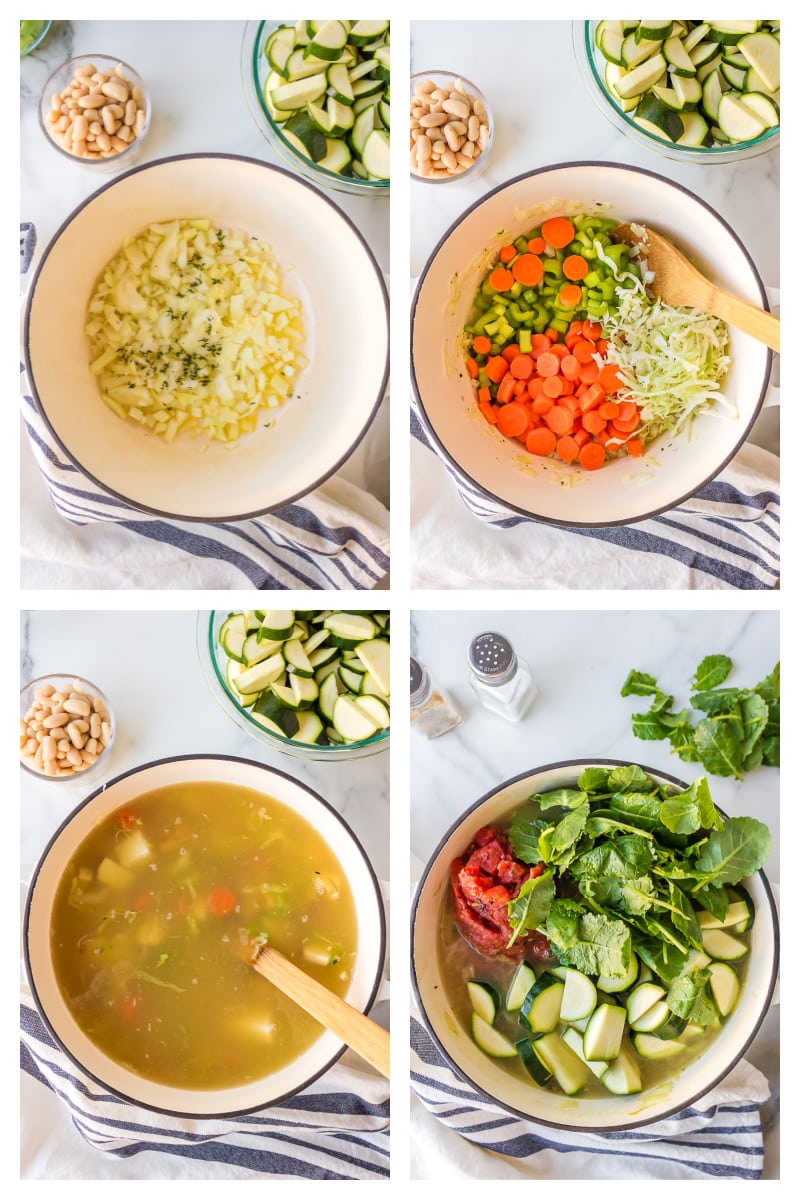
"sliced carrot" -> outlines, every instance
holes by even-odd
[[[527,380],[532,376],[534,369],[534,364],[532,358],[527,354],[520,353],[512,359],[510,366],[510,372],[517,380]]]
[[[536,360],[536,368],[539,374],[544,377],[555,376],[559,373],[559,360],[556,355],[551,352],[546,352],[539,355]]]
[[[482,387],[478,389],[478,399],[479,403],[490,403],[491,399],[491,393],[489,387]]]
[[[562,396],[574,394],[575,389],[575,382],[565,378],[562,370]]]
[[[215,915],[226,915],[233,911],[236,904],[236,898],[233,892],[225,886],[214,886],[207,895],[206,906],[208,911]]]
[[[560,334],[558,330],[552,327],[548,327],[545,332],[547,336],[551,343],[558,343],[560,338]]]
[[[543,265],[541,260],[536,254],[522,254],[513,262],[512,273],[517,281],[528,287],[533,287],[539,284],[543,277]]]
[[[546,377],[543,386],[543,391],[545,396],[555,399],[562,394],[562,379],[557,375]]]
[[[634,416],[638,416],[638,409],[633,401],[623,401],[620,406],[619,420],[626,421],[632,420]]]
[[[607,348],[608,344],[606,339],[601,337],[596,341],[595,345],[598,352],[599,353],[604,356],[607,352]]]
[[[526,446],[530,453],[539,456],[549,456],[556,448],[556,436],[554,432],[548,428],[539,428],[534,430],[527,435]]]
[[[598,380],[606,392],[613,393],[622,385],[622,380],[619,374],[617,366],[609,363],[601,368]]]
[[[510,403],[498,411],[497,428],[503,435],[510,438],[517,437],[527,429],[528,421],[527,413],[521,405],[514,403]]]
[[[602,326],[597,322],[586,319],[583,325],[583,336],[590,341],[595,342],[602,336]]]
[[[581,381],[591,386],[599,381],[600,369],[595,361],[591,361],[581,365],[580,376]]]
[[[561,359],[561,371],[565,378],[572,381],[577,380],[580,374],[581,364],[574,355],[568,354]]]
[[[503,357],[498,355],[490,358],[487,362],[484,369],[490,380],[495,383],[499,383],[508,371],[508,363]]]
[[[643,444],[640,438],[629,438],[626,444],[628,453],[632,456],[637,457],[643,455]]]
[[[584,278],[588,272],[588,262],[580,255],[575,254],[567,256],[562,263],[562,269],[566,278],[571,281],[576,282]]]
[[[561,307],[567,309],[573,309],[577,307],[581,300],[582,294],[582,290],[578,284],[566,284],[561,289],[558,295],[558,302]]]
[[[573,422],[573,415],[560,405],[555,405],[544,417],[545,422],[553,432],[560,436],[567,434],[572,432]]]
[[[514,377],[509,373],[503,377],[498,386],[496,397],[498,403],[505,404],[511,400],[515,384]]]
[[[603,466],[606,460],[605,448],[597,442],[589,442],[579,450],[579,463],[587,470],[596,470]]]
[[[563,461],[567,463],[573,462],[578,456],[580,447],[574,436],[568,435],[564,435],[557,440],[555,448],[556,452]]]
[[[606,421],[616,419],[619,415],[619,405],[615,402],[611,401],[607,401],[600,404],[598,411],[600,416]],[[598,383],[602,386],[599,379]]]
[[[535,400],[543,396],[543,379],[537,375],[528,380],[527,389],[529,395],[532,400]]]
[[[521,379],[517,379],[513,388],[513,392],[516,397],[524,396],[527,401],[528,397],[526,380]]]
[[[518,355],[521,353],[519,345],[510,342],[501,352],[502,357],[509,363]]]
[[[555,249],[559,249],[564,247],[574,240],[575,232],[573,225],[569,220],[563,217],[555,217],[545,221],[541,228],[541,232],[547,243]]]
[[[489,424],[497,424],[497,414],[498,410],[491,404],[483,401],[480,401],[478,406],[480,411]]]
[[[509,290],[513,285],[514,281],[514,277],[511,271],[504,267],[497,267],[490,273],[488,282],[491,288],[496,291],[501,292]]]
[[[499,252],[500,261],[505,264],[509,263],[513,259],[515,258],[517,251],[513,244],[502,246]]]
[[[527,250],[533,254],[542,254],[545,249],[545,242],[544,238],[540,236],[532,239],[528,241]]]
[[[605,400],[605,394],[602,388],[597,383],[589,386],[580,398],[580,404],[582,412],[586,412],[599,406]]]
[[[581,448],[591,440],[591,435],[583,428],[581,427],[576,429],[573,435],[572,435],[578,447]]]
[[[569,336],[577,333],[582,335],[583,321],[578,319],[571,322],[568,328],[567,335]]]
[[[568,350],[564,343],[560,342],[557,342],[552,344],[550,352],[556,355],[560,362],[568,354]]]
[[[605,430],[606,426],[606,422],[599,414],[596,410],[590,410],[583,415],[581,422],[584,429],[595,437]]]
[[[489,355],[491,348],[491,342],[489,338],[484,335],[479,335],[473,339],[472,346],[474,353],[485,355]]]
[[[466,360],[468,374],[469,374],[472,379],[477,378],[479,371],[478,365],[474,359],[468,356]]]
[[[575,342],[572,348],[572,354],[582,365],[592,361],[592,356],[595,352],[592,343],[584,339]]]
[[[558,403],[573,415],[573,417],[579,415],[581,411],[580,402],[577,397],[571,394],[562,394],[559,398]]]
[[[554,400],[544,394],[533,399],[531,405],[532,412],[536,415],[541,416],[545,416],[553,408]]]
[[[532,339],[532,356],[537,359],[540,354],[550,350],[552,344],[547,335],[543,334],[535,334]]]
[[[623,420],[619,418],[615,419],[612,423],[615,430],[620,433],[631,433],[639,427],[640,419],[638,412],[629,420]]]

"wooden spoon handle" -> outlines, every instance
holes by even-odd
[[[390,1078],[390,1048],[389,1033],[371,1019],[356,1009],[299,968],[272,947],[263,946],[253,962],[255,969],[319,1022],[353,1049],[386,1078]]]
[[[780,321],[774,315],[756,307],[729,294],[715,289],[710,309],[714,314],[740,330],[749,334],[775,351],[780,352]]]

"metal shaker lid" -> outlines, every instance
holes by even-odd
[[[427,689],[428,684],[426,671],[415,658],[410,657],[410,700],[412,705],[423,699]]]
[[[509,681],[517,671],[517,658],[511,643],[502,635],[495,632],[487,631],[476,636],[471,642],[468,653],[469,666],[475,675],[484,683],[490,686],[499,686]]]

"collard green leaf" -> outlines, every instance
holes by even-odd
[[[700,968],[692,972],[674,979],[669,986],[666,997],[666,1003],[672,1013],[687,1020],[691,1018],[699,997],[706,987],[710,974],[707,968]],[[704,1025],[709,1022],[697,1022]]]
[[[762,867],[768,859],[771,849],[771,837],[768,829],[762,822],[750,817],[734,817],[726,820],[721,829],[712,831],[697,858],[695,864],[700,886],[738,883]]]
[[[606,909],[612,909],[621,914],[628,915],[638,915],[646,912],[652,907],[654,899],[654,884],[649,874],[634,878],[620,878],[612,876],[581,879],[579,883],[580,892],[595,905]]]
[[[768,723],[769,715],[769,707],[766,701],[757,693],[753,692],[743,696],[740,704],[740,708],[744,731],[742,750],[743,762],[746,763],[747,757],[751,754]]]
[[[648,793],[633,792],[629,793],[616,793],[608,799],[608,807],[611,813],[619,819],[641,829],[652,833],[660,828],[661,824],[660,810],[661,802],[657,792]]]
[[[640,766],[635,764],[616,768],[610,774],[607,781],[608,789],[613,792],[642,792],[646,793],[654,790],[657,785],[643,770]]]
[[[758,692],[767,703],[771,703],[780,699],[780,663],[779,661],[768,676],[758,684],[754,690]]]
[[[541,794],[536,794],[531,797],[531,802],[538,805],[543,812],[555,807],[562,807],[568,809],[574,809],[587,802],[588,798],[586,791],[575,789],[568,789],[564,788]]]
[[[735,725],[729,721],[727,717],[707,717],[699,722],[695,731],[695,744],[699,759],[707,771],[720,776],[735,776],[738,780],[742,778],[743,759],[741,738]]]
[[[632,936],[633,948],[640,959],[662,980],[669,981],[679,976],[685,965],[686,957],[683,951],[670,944],[637,931]]]
[[[715,917],[720,920],[724,919],[729,906],[729,898],[723,886],[707,885],[693,889],[694,900],[698,903]]]
[[[732,661],[727,655],[711,655],[704,658],[698,667],[690,686],[693,691],[702,691],[706,689],[718,687],[728,676],[732,668]]]
[[[706,712],[711,715],[716,715],[736,712],[743,693],[739,688],[720,688],[696,693],[692,698],[691,702],[693,707]]]
[[[548,938],[557,949],[562,960],[590,975],[620,976],[629,968],[631,951],[631,932],[623,921],[610,919],[601,914],[586,911],[582,906],[568,900],[556,900],[552,905],[546,928]]]
[[[544,928],[551,908],[555,893],[555,886],[552,872],[546,871],[539,876],[526,881],[522,886],[516,898],[509,902],[508,917],[513,933],[508,945],[511,946],[521,933]]]
[[[631,718],[632,732],[639,739],[652,741],[663,740],[669,737],[670,727],[662,721],[659,714],[651,710],[644,713],[633,714]]]
[[[551,847],[554,854],[561,855],[567,848],[572,847],[584,830],[591,810],[588,799],[573,811],[569,812],[555,827],[551,840]]]
[[[611,771],[608,767],[586,767],[578,778],[578,788],[588,792],[596,793],[607,790],[607,781]]]
[[[513,817],[508,836],[514,854],[523,862],[530,864],[535,864],[543,860],[539,848],[539,837],[546,823],[538,819],[536,810],[529,804],[517,810]]]
[[[609,876],[625,879],[633,879],[649,871],[653,862],[653,853],[650,842],[640,835],[628,834],[592,847],[572,862],[571,873],[575,878],[598,878]]]
[[[625,681],[621,690],[621,696],[625,697],[629,695],[652,695],[658,690],[655,678],[651,675],[634,670],[631,670]]]
[[[707,781],[703,776],[693,781],[689,788],[666,799],[660,804],[660,820],[673,833],[692,834],[701,829],[721,828],[722,820],[713,802]]]
[[[780,766],[780,740],[779,735],[764,736],[762,740],[763,760],[765,764],[776,767]]]
[[[668,734],[670,744],[674,752],[685,762],[695,762],[699,760],[694,738],[694,726],[687,721],[672,728]]]

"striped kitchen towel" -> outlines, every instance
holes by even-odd
[[[141,1174],[124,1173],[126,1178],[206,1177],[218,1179],[242,1179],[265,1175],[274,1179],[337,1180],[386,1180],[389,1176],[389,1084],[349,1050],[318,1081],[281,1104],[239,1117],[196,1120],[174,1117],[137,1107],[111,1094],[68,1059],[54,1043],[24,988],[21,1003],[21,1068],[29,1077],[50,1090],[63,1104],[75,1129],[90,1147],[123,1160],[141,1155]],[[75,1148],[59,1144],[59,1178],[83,1178],[85,1158],[79,1142]],[[55,1131],[43,1127],[28,1139],[45,1158],[42,1146]],[[35,1106],[22,1107],[22,1127],[37,1120]],[[34,1168],[29,1175],[23,1163],[23,1178],[36,1177]]]
[[[43,504],[25,477],[27,462],[23,456],[22,539],[22,584],[27,587],[78,588],[144,587],[148,588],[371,589],[389,570],[389,512],[378,499],[336,475],[306,497],[258,519],[224,523],[182,522],[156,518],[117,499],[83,474],[61,451],[38,411],[23,372],[21,383],[23,423],[34,461],[46,483],[52,506]],[[29,222],[20,225],[21,280],[23,287],[35,256],[36,232]],[[56,514],[75,528],[68,539]]]
[[[770,1097],[766,1078],[743,1059],[717,1088],[693,1105],[669,1118],[627,1131],[597,1134],[555,1129],[510,1115],[478,1095],[449,1069],[422,1024],[412,1016],[411,1029],[412,1054],[411,1085],[425,1112],[412,1115],[413,1175],[425,1178],[439,1171],[471,1178],[502,1179],[648,1179],[671,1180],[720,1178],[759,1179],[764,1166],[764,1142],[758,1106]]]
[[[774,589],[780,578],[779,535],[780,496],[777,457],[747,443],[723,472],[685,503],[657,517],[626,526],[599,528],[557,528],[518,514],[498,504],[464,480],[440,457],[441,470],[431,471],[433,448],[412,402],[412,560],[415,586],[435,588],[486,588],[488,580],[507,588],[572,589],[596,588]]]

